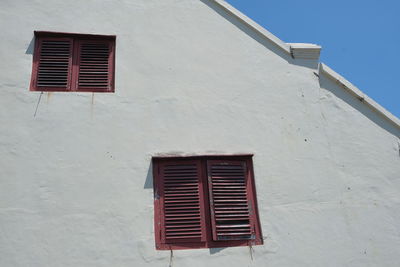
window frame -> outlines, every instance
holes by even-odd
[[[116,36],[112,35],[85,34],[77,33],[53,32],[47,31],[34,31],[34,46],[31,79],[29,89],[30,91],[49,92],[85,92],[108,93],[115,93],[115,58]],[[39,67],[40,51],[43,40],[71,40],[70,56],[68,73],[67,86],[66,88],[56,87],[41,87],[37,86],[37,79]],[[79,75],[79,61],[80,57],[79,53],[80,49],[79,44],[83,41],[108,42],[110,46],[109,61],[108,71],[109,77],[108,82],[110,86],[107,90],[95,88],[89,88],[79,89],[78,83]]]
[[[152,158],[153,172],[154,212],[155,245],[157,250],[172,250],[191,249],[210,248],[231,247],[244,246],[263,245],[263,237],[260,222],[260,218],[258,210],[257,196],[254,175],[253,161],[252,160],[253,154],[241,154],[237,155],[212,155],[190,156],[157,156]],[[163,243],[161,223],[164,215],[163,206],[160,200],[159,189],[161,185],[159,168],[160,164],[167,162],[175,162],[178,161],[199,161],[201,169],[200,172],[202,177],[200,177],[203,189],[202,196],[205,214],[206,241],[202,242],[185,242]],[[208,178],[207,161],[244,161],[247,166],[249,187],[248,186],[249,200],[253,206],[252,220],[255,224],[255,239],[245,240],[233,240],[213,241],[213,228],[211,219],[210,196],[210,188],[208,184]]]

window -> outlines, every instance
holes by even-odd
[[[68,91],[91,92],[114,92],[114,80],[115,36],[77,34],[46,32],[41,32],[35,31],[35,48],[33,58],[33,64],[30,91]]]
[[[161,157],[153,158],[155,218],[155,232],[156,248],[162,250],[171,249],[204,248],[256,245],[263,243],[259,221],[253,173],[252,158],[250,154],[240,156],[212,156],[165,158]]]

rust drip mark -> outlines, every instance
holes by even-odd
[[[34,114],[34,116],[35,118],[38,110],[38,108],[41,100],[42,94],[43,96],[43,91],[42,91],[39,96],[38,100]]]
[[[49,104],[51,98],[53,94],[53,92],[47,92],[47,99],[46,104]]]
[[[91,119],[93,119],[93,115],[94,103],[94,92],[92,93],[91,102],[91,110],[90,108],[91,112]]]

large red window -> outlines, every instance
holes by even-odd
[[[75,91],[98,92],[114,92],[115,44],[115,36],[95,35],[46,32],[41,32],[35,31],[35,48],[33,58],[33,66],[30,90],[35,91]]]
[[[204,248],[238,246],[258,245],[263,243],[258,213],[251,154],[240,156],[217,156],[153,158],[155,217],[155,232],[156,248],[161,250],[172,249]]]

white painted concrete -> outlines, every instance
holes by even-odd
[[[320,63],[319,71],[337,83],[351,94],[353,95],[362,102],[381,115],[385,118],[395,126],[400,128],[400,120],[368,96],[360,90],[339,74],[334,71],[323,63]]]
[[[400,175],[399,128],[356,98],[326,75],[316,76],[318,61],[294,58],[212,1],[184,0],[85,1],[37,0],[3,0],[0,4],[0,25],[3,38],[0,53],[0,266],[169,266],[169,251],[155,251],[150,156],[160,153],[200,154],[227,153],[254,153],[255,174],[262,227],[266,245],[254,247],[254,258],[252,262],[248,247],[174,251],[173,266],[398,266],[400,251]],[[34,30],[108,34],[117,34],[116,94],[64,93],[43,93],[36,117],[33,116],[40,94],[28,91],[30,78]]]

